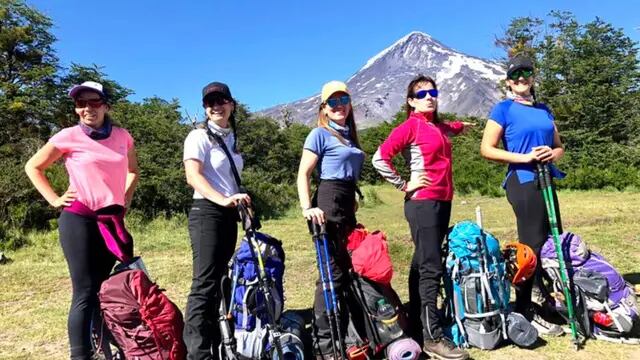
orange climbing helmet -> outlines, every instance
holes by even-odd
[[[537,258],[533,250],[527,245],[517,242],[513,242],[505,245],[503,252],[503,256],[506,262],[506,268],[507,276],[514,285],[518,285],[532,277],[535,272],[537,263]]]

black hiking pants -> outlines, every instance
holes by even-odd
[[[409,223],[411,234],[415,247],[409,275],[410,320],[413,336],[419,341],[429,339],[438,339],[443,336],[442,327],[437,307],[437,297],[440,291],[440,286],[443,273],[442,245],[448,229],[451,211],[451,201],[423,200],[407,200],[404,205],[405,217]],[[422,334],[423,339],[419,339]]]
[[[347,237],[356,224],[355,211],[355,200],[356,188],[355,183],[342,181],[322,180],[318,187],[314,202],[325,214],[327,221],[326,227],[328,239],[329,260],[332,273],[332,278],[337,298],[341,325],[341,333],[346,335],[349,317],[347,304],[350,281],[351,258],[346,249]],[[330,354],[332,350],[331,341],[330,323],[326,311],[322,282],[320,276],[316,282],[314,302],[314,327],[315,349],[322,354]]]
[[[187,302],[184,332],[183,336],[186,344],[189,360],[218,358],[218,348],[221,338],[218,322],[219,291],[220,281],[227,268],[228,263],[232,256],[237,242],[237,209],[223,207],[205,199],[195,199],[189,214],[189,231],[193,256],[193,273],[191,290]]]
[[[67,211],[62,211],[58,220],[59,239],[69,270],[72,286],[72,299],[67,322],[71,359],[78,360],[90,359],[92,352],[90,335],[91,323],[94,312],[99,311],[98,292],[103,281],[107,279],[115,263],[116,259],[107,248],[98,228],[96,221]]]
[[[538,262],[536,272],[534,276],[521,284],[516,290],[516,296],[515,311],[524,315],[531,320],[531,300],[532,290],[534,283],[540,284],[542,273],[540,257],[540,252],[550,233],[550,227],[543,196],[537,181],[520,184],[516,173],[512,173],[507,180],[506,185],[506,194],[516,216],[519,242],[523,243],[532,248],[538,258]],[[554,186],[553,196],[555,205],[558,224],[560,233],[562,233],[562,228],[558,201]],[[540,289],[544,288],[540,285]]]

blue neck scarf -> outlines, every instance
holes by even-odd
[[[342,136],[346,139],[350,139],[350,131],[348,127],[341,126],[338,124],[330,120],[328,123],[329,127],[336,131]]]
[[[79,123],[80,128],[82,129],[84,133],[92,139],[97,140],[101,140],[106,139],[110,136],[112,129],[112,124],[109,118],[105,117],[102,127],[95,129],[91,127],[80,122]]]

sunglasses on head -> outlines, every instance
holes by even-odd
[[[340,105],[346,105],[350,103],[350,96],[348,95],[344,95],[336,98],[331,98],[327,99],[326,104],[333,108],[336,107]]]
[[[104,103],[103,99],[91,99],[87,100],[78,99],[74,100],[75,106],[77,108],[83,108],[87,107],[87,105],[92,108],[98,108],[104,104]]]
[[[219,96],[213,96],[215,97],[206,98],[204,101],[206,107],[211,107],[217,105],[219,106],[227,104],[232,102],[232,100],[228,98]]]
[[[531,69],[519,69],[514,71],[507,77],[512,80],[517,80],[521,77],[525,78],[529,78],[534,75],[533,74],[533,70]]]
[[[413,98],[418,99],[422,99],[426,97],[428,95],[427,94],[432,98],[437,98],[438,96],[438,90],[434,89],[431,89],[427,90],[420,90],[416,92],[415,93],[413,97]]]

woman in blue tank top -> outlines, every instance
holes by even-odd
[[[550,229],[543,198],[536,180],[535,169],[537,163],[549,163],[553,177],[562,179],[565,175],[552,164],[564,155],[564,149],[553,116],[549,108],[535,99],[533,62],[522,54],[509,60],[506,81],[511,94],[510,98],[495,105],[490,114],[485,128],[481,146],[481,155],[487,159],[509,164],[503,185],[508,199],[516,216],[519,241],[531,247],[539,258],[540,251],[549,234]],[[539,261],[536,275],[526,281],[516,289],[516,302],[515,311],[525,315],[542,334],[561,335],[563,330],[557,325],[547,322],[540,316],[542,308],[532,306],[531,296],[534,282],[541,274]],[[554,200],[558,209],[557,198],[554,190]],[[497,146],[502,140],[503,150]]]

